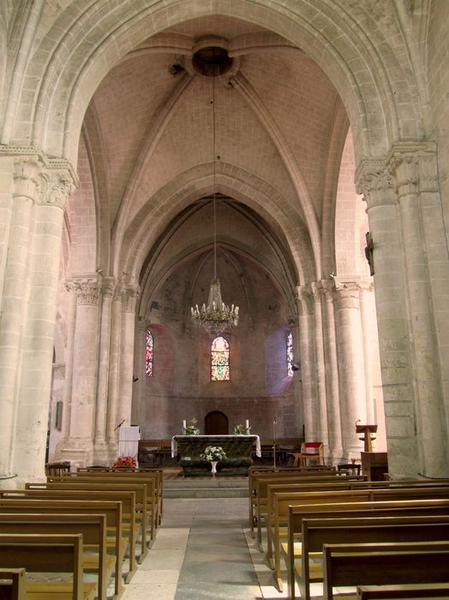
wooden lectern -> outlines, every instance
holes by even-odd
[[[363,434],[363,437],[359,439],[364,442],[364,452],[372,452],[372,441],[376,438],[370,435],[377,432],[377,425],[368,425],[356,424],[356,434]]]

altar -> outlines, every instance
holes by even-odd
[[[172,437],[172,457],[180,456],[179,464],[182,466],[184,475],[206,475],[210,470],[210,464],[200,457],[207,446],[220,446],[226,454],[226,459],[219,462],[217,471],[223,475],[246,475],[252,463],[251,455],[255,443],[256,456],[261,457],[260,439],[258,435],[177,435]]]

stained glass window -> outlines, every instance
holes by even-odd
[[[148,377],[153,376],[153,371],[154,349],[154,341],[152,333],[148,330],[146,334],[145,358],[145,372]]]
[[[219,336],[212,341],[211,348],[211,381],[230,381],[230,365],[229,360],[230,354],[228,341],[224,337]]]
[[[294,357],[293,346],[293,336],[291,332],[290,331],[287,335],[286,345],[287,361],[287,373],[288,377],[292,377],[294,373],[293,370]]]

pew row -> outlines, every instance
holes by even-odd
[[[97,575],[98,600],[107,600],[107,590],[108,582],[114,573],[115,559],[114,555],[107,555],[106,538],[106,516],[101,514],[88,514],[72,515],[64,514],[50,515],[26,513],[6,514],[0,511],[0,534],[61,534],[66,535],[81,534],[83,541],[83,556],[85,571],[94,571]]]
[[[398,500],[375,502],[356,502],[348,504],[344,503],[307,505],[303,506],[298,505],[289,507],[288,528],[288,544],[282,544],[282,550],[287,567],[288,587],[288,594],[290,599],[295,599],[295,562],[302,558],[302,533],[303,521],[307,519],[366,518],[371,517],[405,517],[416,516],[421,518],[432,517],[449,517],[449,500],[427,499],[425,500]]]
[[[403,542],[371,544],[367,543],[357,544],[327,544],[323,545],[324,565],[324,600],[333,600],[335,587],[343,587],[363,585],[411,584],[440,583],[449,584],[449,542],[430,542]],[[345,596],[345,600],[349,600],[349,596]]]
[[[44,574],[53,573],[64,574],[71,579],[67,581],[27,581],[27,586],[26,594],[27,600],[94,600],[97,594],[97,587],[95,583],[88,583],[83,580],[84,573],[82,547],[83,543],[82,535],[36,534],[0,534],[0,564],[7,568],[24,568],[29,574]]]
[[[133,528],[129,526],[129,521],[124,515],[133,507],[132,500],[135,496],[131,491],[130,505],[127,509],[125,497],[125,511],[119,495],[115,494],[106,500],[99,499],[95,496],[88,499],[85,495],[77,493],[67,496],[52,492],[50,496],[46,490],[37,493],[30,490],[28,494],[20,494],[20,491],[10,492],[1,492],[0,497],[0,512],[13,514],[26,512],[37,513],[45,515],[52,514],[104,514],[106,518],[107,532],[107,549],[114,552],[115,560],[115,594],[119,595],[121,591],[122,574],[126,582],[130,581],[136,571],[135,548],[135,537],[133,533]],[[124,557],[127,550],[129,555],[129,567],[127,572],[124,571]]]
[[[358,586],[357,591],[357,600],[393,600],[402,599],[415,600],[437,598],[449,600],[449,584],[435,584],[413,584],[393,585],[371,586]]]
[[[311,582],[323,582],[322,551],[324,544],[341,544],[411,542],[422,542],[430,540],[449,542],[449,516],[422,517],[416,516],[382,517],[312,519],[304,519],[302,523],[302,545],[301,560],[295,562],[295,577],[300,589],[302,599],[307,600],[311,599],[310,586]]]

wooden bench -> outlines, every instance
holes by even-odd
[[[27,600],[81,600],[94,600],[97,593],[96,584],[83,582],[83,574],[82,535],[72,535],[14,534],[0,534],[0,564],[7,568],[25,568],[28,573],[38,573],[45,574],[50,573],[67,574],[72,579],[66,582],[56,581],[27,581]]]
[[[34,490],[44,489],[53,490],[80,490],[100,492],[117,491],[131,491],[135,493],[136,499],[136,508],[135,521],[140,525],[141,539],[141,553],[140,562],[144,558],[148,550],[147,535],[148,523],[150,522],[151,537],[155,535],[153,515],[148,512],[149,505],[151,510],[152,504],[147,502],[147,487],[145,483],[137,484],[131,481],[125,483],[106,480],[107,481],[87,480],[75,478],[74,480],[42,483],[25,483],[25,489]]]
[[[102,501],[117,501],[122,503],[122,521],[121,525],[123,535],[127,537],[127,546],[129,550],[129,571],[127,575],[127,582],[131,579],[136,571],[137,543],[136,508],[136,496],[134,491],[95,491],[67,489],[42,489],[34,490],[26,489],[24,490],[4,491],[0,493],[0,507],[2,504],[2,499],[38,499],[49,500],[53,499],[61,501],[64,500],[93,501],[97,500]]]
[[[304,519],[319,519],[383,517],[416,516],[422,517],[433,516],[449,516],[449,500],[428,499],[424,500],[397,500],[377,502],[364,502],[308,505],[302,506],[289,506],[288,531],[288,544],[282,544],[282,549],[287,566],[289,598],[295,598],[295,559],[301,559],[302,553],[302,524]]]
[[[374,490],[382,489],[389,490],[388,497],[394,498],[396,489],[401,498],[405,496],[414,496],[414,492],[406,492],[402,490],[419,488],[428,491],[418,493],[432,496],[441,495],[449,498],[449,481],[445,480],[436,486],[428,482],[412,481],[397,483],[392,481],[374,482],[347,480],[347,481],[311,483],[283,484],[268,485],[267,492],[266,520],[267,526],[267,560],[270,564],[274,554],[274,566],[277,576],[279,576],[280,566],[280,545],[283,537],[287,537],[288,511],[288,506],[296,503],[296,497],[298,493],[311,492],[324,492],[362,490]],[[438,489],[438,494],[434,494],[432,490]],[[370,495],[366,499],[370,499],[374,497]],[[321,495],[324,501],[325,495]]]
[[[252,484],[252,494],[249,499],[250,509],[251,532],[254,533],[254,522],[257,527],[257,540],[260,547],[262,540],[262,523],[266,515],[267,497],[268,486],[279,483],[311,483],[315,482],[319,483],[334,482],[344,478],[335,474],[331,475],[319,475],[317,476],[308,474],[304,475],[294,474],[272,476],[272,473],[269,477],[265,475],[254,477]]]
[[[26,600],[25,576],[26,570],[22,568],[12,569],[6,569],[0,568],[0,600]]]
[[[163,512],[163,472],[161,469],[151,468],[145,468],[135,471],[123,471],[105,467],[94,471],[87,469],[78,469],[78,471],[74,473],[67,473],[62,476],[63,478],[70,477],[84,476],[91,477],[101,477],[108,476],[126,479],[134,479],[139,482],[141,479],[154,478],[155,484],[155,491],[157,499],[157,519],[156,524],[160,525],[162,520]]]
[[[0,512],[0,533],[7,534],[19,533],[24,534],[81,534],[83,538],[83,558],[86,571],[91,570],[97,573],[98,600],[106,600],[108,582],[114,570],[115,562],[115,557],[111,555],[107,556],[106,537],[106,516],[101,514],[95,515],[68,515],[64,514],[50,515],[25,513],[19,514],[5,514]],[[95,555],[91,551],[95,549]]]
[[[407,584],[416,583],[442,583],[449,584],[449,542],[437,542],[432,542],[361,544],[325,544],[323,548],[324,562],[324,600],[330,600],[334,598],[334,587],[341,587],[363,585]]]
[[[449,584],[435,584],[412,584],[394,585],[372,586],[358,586],[357,591],[357,596],[358,600],[387,600],[406,599],[413,600],[435,598],[442,598],[445,600],[449,600]]]
[[[90,483],[100,483],[105,484],[110,483],[115,485],[120,484],[126,484],[145,485],[147,489],[147,512],[149,513],[150,531],[150,540],[154,541],[156,533],[156,529],[159,525],[160,517],[158,474],[152,474],[146,475],[142,473],[138,477],[132,472],[119,473],[103,472],[96,473],[88,472],[78,472],[61,478],[47,477],[47,483]]]
[[[0,499],[0,514],[13,516],[25,513],[30,514],[39,514],[44,520],[53,515],[57,521],[65,515],[76,516],[74,515],[100,514],[105,517],[107,534],[106,542],[108,550],[113,550],[114,566],[114,592],[117,597],[121,594],[122,588],[123,560],[124,554],[129,544],[129,536],[122,536],[122,504],[118,501],[100,501],[94,500],[86,501],[35,499],[21,498],[19,499]],[[87,567],[91,566],[90,559],[87,563]],[[131,577],[132,573],[130,573],[127,580]]]
[[[388,517],[374,517],[346,519],[304,519],[302,525],[302,550],[301,561],[295,562],[295,578],[299,585],[302,600],[311,600],[310,583],[323,581],[322,551],[324,544],[343,544],[402,542],[445,541],[449,542],[449,516],[424,517],[410,516]]]

